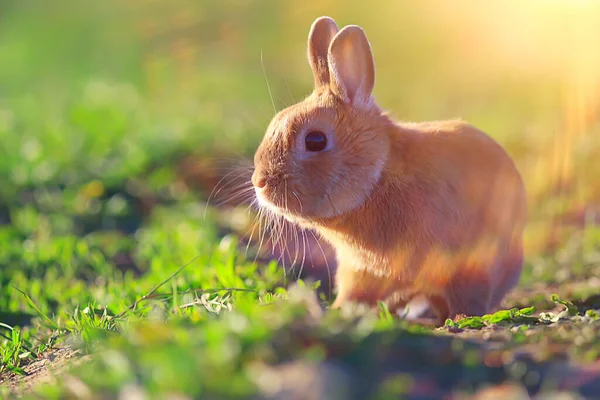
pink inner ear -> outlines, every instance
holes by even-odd
[[[369,44],[362,30],[358,27],[347,27],[338,33],[331,46],[329,56],[333,89],[341,97],[353,103],[358,104],[369,100],[374,83],[374,69],[373,60]]]
[[[342,64],[341,72],[341,76],[349,98],[353,99],[357,96],[361,95],[360,91],[363,78],[361,71],[361,61],[354,53],[351,43],[345,43],[342,50],[344,60]]]

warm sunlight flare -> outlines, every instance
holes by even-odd
[[[541,153],[534,177],[529,177],[534,188],[533,195],[549,183],[548,178],[549,171],[554,184],[560,185],[573,178],[574,162],[574,153],[586,135],[594,133],[600,134],[597,127],[600,108],[600,2],[581,0],[483,2],[463,1],[448,3],[438,2],[427,11],[435,13],[450,37],[449,41],[467,62],[477,69],[487,68],[498,73],[524,75],[540,80],[553,79],[560,81],[563,112],[556,120],[557,124],[546,133],[545,148]],[[540,92],[537,100],[543,103],[545,94]]]

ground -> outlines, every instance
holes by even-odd
[[[90,357],[81,355],[81,351],[68,347],[60,347],[48,351],[43,354],[39,354],[38,359],[24,366],[23,371],[25,375],[12,373],[1,383],[8,384],[9,389],[16,394],[20,394],[33,391],[38,385],[55,383],[56,377],[61,375],[64,370],[73,365],[76,365],[89,359]]]
[[[379,314],[349,309],[340,314],[327,309],[327,288],[294,284],[292,277],[282,277],[282,267],[273,262],[262,268],[252,262],[247,274],[276,287],[279,278],[291,285],[287,291],[262,289],[255,293],[257,282],[239,281],[229,289],[186,292],[178,296],[171,290],[163,290],[194,266],[185,264],[173,271],[130,305],[113,314],[104,308],[77,310],[70,316],[76,325],[54,326],[54,334],[61,339],[36,356],[19,357],[19,369],[2,374],[13,394],[42,393],[50,397],[57,393],[88,399],[96,393],[107,393],[107,397],[157,391],[186,398],[204,393],[210,396],[241,397],[286,398],[286,393],[303,398],[360,398],[367,395],[385,398],[397,394],[425,398],[436,398],[453,393],[457,396],[477,393],[478,398],[491,398],[499,392],[517,398],[537,393],[543,398],[553,392],[577,393],[591,399],[600,389],[600,346],[598,342],[600,301],[598,280],[593,278],[571,280],[560,285],[542,282],[521,284],[505,301],[506,310],[483,318],[460,317],[437,329],[406,323],[390,316],[383,307]],[[216,247],[228,258],[235,254],[243,261],[244,240],[237,243],[226,235]],[[335,260],[322,258],[321,263],[306,269],[304,277],[316,276]],[[238,386],[208,380],[215,375],[228,374]],[[25,297],[47,326],[55,323],[43,314],[26,294],[19,294]],[[227,266],[221,265],[219,275],[226,280]],[[107,382],[97,381],[96,376],[109,373]],[[154,304],[149,310],[144,311],[144,303]],[[241,271],[239,265],[228,272]],[[574,300],[567,301],[554,293]]]

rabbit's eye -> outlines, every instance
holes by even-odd
[[[327,145],[327,138],[325,134],[319,131],[311,131],[306,135],[305,140],[305,146],[307,151],[313,152],[317,152],[321,151],[325,149]]]

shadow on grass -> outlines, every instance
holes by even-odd
[[[450,336],[438,336],[406,332],[386,332],[373,334],[358,342],[352,343],[337,339],[321,341],[327,353],[326,361],[321,364],[308,364],[294,360],[269,368],[272,378],[281,382],[276,393],[265,384],[261,389],[276,398],[285,394],[299,394],[317,391],[316,396],[325,396],[331,393],[346,393],[347,398],[355,399],[370,398],[391,398],[388,396],[405,396],[409,398],[430,399],[448,398],[447,396],[458,393],[473,393],[491,386],[506,384],[519,387],[531,396],[556,391],[575,391],[586,397],[600,394],[600,365],[575,367],[563,359],[536,361],[532,355],[527,353],[517,353],[498,348],[492,343],[458,339]],[[302,383],[288,380],[294,375],[303,376]],[[309,333],[306,337],[298,336],[305,343],[312,343]]]

